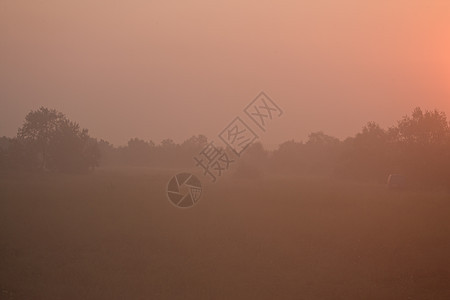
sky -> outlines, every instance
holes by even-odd
[[[260,140],[269,147],[289,140],[304,141],[310,132],[321,131],[342,139],[355,134],[369,121],[374,121],[386,128],[417,107],[442,110],[450,116],[450,0],[346,0],[274,1],[196,0],[192,1],[110,0],[82,0],[72,1],[50,0],[0,0],[0,136],[14,136],[28,112],[43,106],[57,109],[88,130],[92,136],[107,140],[116,145],[124,145],[131,137],[158,142],[168,137],[179,143],[195,134],[204,134],[212,140],[263,90],[282,108],[284,114],[272,122],[265,133],[259,133]]]

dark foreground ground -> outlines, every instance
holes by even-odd
[[[207,185],[200,203],[192,209],[184,210],[175,208],[165,198],[165,187],[172,174],[147,170],[128,171],[100,171],[86,176],[11,174],[0,174],[0,299],[450,299],[450,194],[435,192],[389,192],[386,187],[308,178],[269,178],[254,180],[223,179],[219,183]]]

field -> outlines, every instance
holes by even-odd
[[[225,178],[215,184],[210,184],[202,177],[205,187],[202,198],[196,207],[185,210],[175,208],[167,201],[165,193],[166,184],[175,171],[137,169],[133,170],[99,170],[90,175],[21,174],[0,174],[0,299],[450,299],[450,197],[446,192],[406,191],[388,191],[385,186],[303,177],[265,177],[252,180]]]

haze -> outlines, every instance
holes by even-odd
[[[104,0],[76,1],[32,1],[0,0],[0,136],[14,136],[28,111],[43,106],[57,109],[90,130],[91,135],[122,146],[133,136],[158,142],[167,137],[179,142],[195,134],[202,133],[213,139],[260,91],[264,91],[283,108],[285,115],[271,125],[270,131],[261,138],[265,145],[275,145],[289,139],[302,140],[311,132],[321,130],[340,139],[354,134],[370,119],[386,128],[417,106],[450,112],[450,2],[446,0],[332,1],[160,1],[108,1]]]

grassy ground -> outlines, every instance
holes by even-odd
[[[368,185],[312,178],[286,178],[276,177],[251,180],[226,178],[215,184],[207,184],[207,179],[200,177],[206,188],[198,205],[188,210],[177,209],[168,202],[165,195],[166,183],[175,172],[142,169],[126,171],[120,170],[98,171],[89,175],[62,175],[0,174],[0,299],[302,299],[450,299],[450,195],[443,193],[387,191],[384,186]]]

